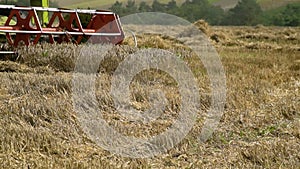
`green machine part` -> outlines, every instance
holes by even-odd
[[[49,7],[49,0],[30,0],[30,2],[31,6],[40,7]],[[42,24],[44,25],[48,23],[49,21],[49,13],[47,11],[43,11],[45,12],[42,12],[42,14],[39,14],[42,19]]]

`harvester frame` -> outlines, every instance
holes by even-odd
[[[10,5],[0,5],[0,10],[10,10],[10,13],[4,25],[0,27],[0,32],[5,32],[8,43],[15,47],[16,47],[22,43],[28,46],[32,44],[37,44],[40,40],[42,36],[46,36],[49,43],[55,43],[72,42],[77,44],[81,43],[83,38],[88,38],[92,36],[97,37],[93,39],[95,43],[105,43],[120,44],[124,38],[124,33],[120,21],[119,16],[113,12],[101,10],[66,9],[56,8],[32,7],[22,7]],[[47,12],[51,16],[48,23],[45,25],[41,23],[41,19],[38,13],[42,12]],[[91,15],[91,19],[87,25],[83,26],[80,16],[81,14]],[[68,15],[67,18],[63,15]]]

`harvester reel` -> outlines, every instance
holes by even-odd
[[[112,12],[108,11],[86,10],[74,10],[53,8],[31,7],[19,7],[7,5],[0,5],[0,10],[11,10],[4,26],[0,26],[0,32],[6,33],[8,43],[16,47],[22,43],[27,46],[38,43],[42,36],[48,37],[48,43],[57,43],[72,42],[77,44],[81,43],[82,39],[93,37],[92,43],[105,43],[118,44],[122,42],[124,38],[124,33],[120,24],[119,16]],[[48,24],[42,27],[41,20],[37,12],[44,12],[53,13]],[[79,14],[88,15],[92,15],[92,18],[86,27],[83,26],[79,16]],[[14,20],[17,21],[15,25],[11,24]]]

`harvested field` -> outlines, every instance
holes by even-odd
[[[101,64],[96,81],[96,95],[103,118],[118,131],[125,135],[143,138],[153,136],[166,130],[178,115],[180,100],[176,82],[165,73],[157,70],[143,71],[134,78],[130,86],[133,107],[140,111],[149,108],[149,91],[157,88],[163,90],[169,102],[163,115],[155,121],[145,125],[131,121],[117,113],[109,92],[113,73],[122,61],[140,48],[160,48],[169,50],[178,55],[190,67],[196,78],[198,84],[201,103],[196,124],[182,142],[166,153],[152,158],[142,159],[134,159],[121,157],[104,150],[93,142],[83,131],[78,122],[72,101],[72,78],[75,65],[76,53],[83,47],[69,44],[57,45],[43,44],[28,48],[19,49],[19,58],[5,58],[0,63],[0,168],[271,168],[300,168],[300,46],[300,28],[260,27],[211,27],[205,25],[206,34],[219,53],[226,73],[227,89],[227,98],[224,114],[217,129],[207,142],[201,144],[197,139],[203,125],[202,113],[206,111],[210,105],[211,92],[206,71],[202,64],[184,44],[175,38],[158,35],[143,34],[138,36],[138,48],[133,47],[133,40],[127,39],[122,46],[117,46],[107,54],[106,59]],[[181,35],[181,41],[190,41],[193,35]],[[166,28],[149,26],[148,30],[160,31]],[[173,27],[165,30],[175,34],[178,28]],[[132,29],[138,29],[137,25],[128,25]]]

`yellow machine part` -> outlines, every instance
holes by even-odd
[[[6,16],[0,16],[0,26],[4,26],[6,22],[6,20],[9,18]],[[15,25],[16,23],[13,19],[10,23],[10,24]],[[5,33],[1,32],[0,31],[0,35],[5,35]]]
[[[49,7],[49,0],[30,0],[30,2],[31,6],[42,7]],[[42,13],[42,17],[41,15],[43,25],[48,23],[49,21],[49,15],[47,11],[46,11]]]

